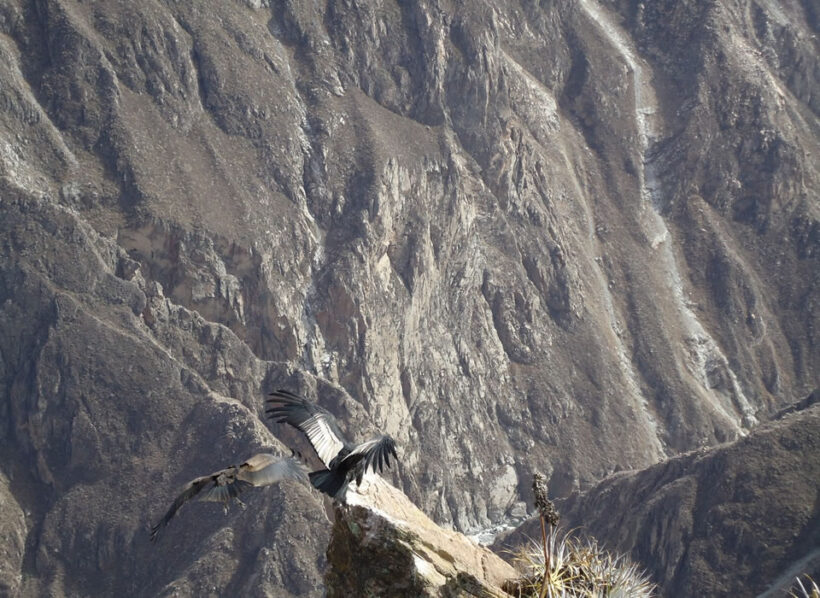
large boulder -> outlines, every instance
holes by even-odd
[[[335,507],[335,522],[327,553],[329,565],[325,578],[328,598],[353,596],[476,597],[487,598],[508,596],[500,588],[505,580],[517,577],[516,571],[494,553],[458,532],[441,528],[415,506],[403,493],[380,478],[373,476],[365,479],[357,491],[348,491],[347,505]]]

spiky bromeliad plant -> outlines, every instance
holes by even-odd
[[[514,556],[519,570],[525,571],[525,577],[505,589],[520,598],[649,598],[654,596],[655,586],[649,580],[645,573],[623,556],[614,555],[600,548],[594,540],[580,540],[567,533],[555,532],[549,535],[547,550],[549,565],[547,569],[542,545],[534,541]]]
[[[525,577],[507,585],[506,590],[519,598],[648,598],[654,595],[655,586],[649,580],[646,574],[624,556],[616,556],[600,548],[594,540],[582,540],[571,537],[569,533],[560,533],[554,529],[558,523],[558,514],[546,493],[546,479],[537,473],[533,485],[536,505],[541,519],[542,541],[540,545],[534,541],[515,556],[517,566],[526,572]]]

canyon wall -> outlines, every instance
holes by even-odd
[[[287,484],[249,494],[247,511],[188,505],[156,547],[148,544],[146,530],[187,480],[242,460],[260,448],[286,449],[263,416],[263,393],[282,386],[317,398],[357,441],[379,429],[396,437],[402,462],[391,478],[433,520],[470,533],[524,514],[533,470],[549,473],[554,496],[589,487],[613,471],[646,467],[672,455],[742,437],[818,385],[818,311],[820,105],[817,10],[811,2],[658,0],[502,2],[387,1],[84,2],[73,0],[6,0],[0,7],[0,486],[4,547],[0,583],[23,595],[222,593],[320,595],[329,527],[319,498],[303,485]]]

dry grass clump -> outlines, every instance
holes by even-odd
[[[520,570],[525,571],[525,577],[506,584],[504,590],[519,598],[647,598],[654,595],[655,586],[639,568],[625,557],[612,554],[600,548],[594,540],[582,540],[571,537],[568,533],[552,533],[547,544],[548,561],[545,561],[543,546],[535,541],[515,555],[516,564]]]
[[[518,569],[525,572],[525,577],[505,583],[504,590],[520,598],[647,598],[653,596],[655,587],[646,574],[624,556],[616,556],[600,548],[594,540],[583,541],[573,538],[567,533],[561,534],[557,532],[560,516],[553,503],[549,500],[547,478],[539,473],[535,473],[533,481],[534,502],[540,518],[542,536],[540,545],[535,541],[514,556]]]

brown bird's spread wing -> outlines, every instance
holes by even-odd
[[[284,458],[270,454],[262,453],[252,457],[241,466],[238,478],[256,487],[270,485],[285,479],[306,479],[307,472],[304,466],[294,457]]]
[[[268,486],[284,479],[303,479],[307,476],[305,469],[295,457],[282,457],[267,453],[261,453],[251,457],[239,466],[233,466],[193,480],[186,485],[163,517],[151,530],[151,540],[155,541],[159,532],[164,528],[186,502],[192,499],[221,502],[226,504],[245,490],[252,487]]]
[[[188,483],[183,490],[176,498],[164,516],[151,530],[151,541],[155,541],[159,532],[164,528],[186,502],[196,497],[202,500],[219,500],[226,502],[240,493],[245,482],[237,485],[236,474],[237,468],[231,467],[206,476],[197,478]]]

